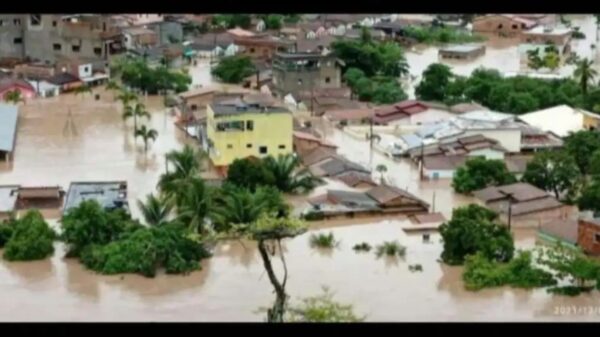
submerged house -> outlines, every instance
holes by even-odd
[[[13,155],[16,141],[18,118],[18,106],[5,104],[0,103],[0,160],[7,161],[11,160]]]
[[[564,205],[547,192],[527,183],[515,183],[509,185],[489,187],[473,192],[473,194],[480,204],[500,214],[500,220],[504,223],[508,223],[508,218],[509,208],[511,215],[510,222],[513,227],[530,227],[539,228],[548,222],[570,218],[574,210],[571,206]]]
[[[412,215],[428,213],[429,205],[424,201],[404,190],[392,186],[384,185],[379,185],[365,192],[344,191],[336,190],[328,190],[326,193],[309,199],[310,206],[305,212],[305,214],[317,214],[316,218],[320,218],[327,219],[331,218],[364,216],[387,215]]]
[[[73,208],[78,207],[81,202],[89,200],[94,200],[107,210],[122,209],[129,212],[129,205],[127,197],[127,181],[104,181],[102,182],[72,182],[68,190],[63,210],[63,215]]]

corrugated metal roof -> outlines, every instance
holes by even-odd
[[[16,131],[18,116],[18,108],[14,105],[0,104],[0,151],[12,152],[14,149]]]

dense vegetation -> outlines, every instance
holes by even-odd
[[[529,288],[544,287],[556,284],[552,274],[542,269],[533,266],[531,252],[527,251],[517,252],[517,255],[515,258],[506,263],[499,263],[490,260],[480,253],[468,256],[465,263],[465,269],[463,275],[466,289],[471,290],[478,290],[489,287],[496,287],[508,285],[517,288]]]
[[[318,296],[310,297],[302,299],[301,303],[290,306],[286,320],[290,322],[321,323],[343,323],[360,322],[364,320],[364,317],[359,317],[355,314],[352,305],[343,305],[333,300],[333,295],[326,287],[324,293]]]
[[[309,237],[310,246],[312,247],[323,248],[333,248],[339,245],[339,241],[335,239],[333,232],[330,232],[326,234],[325,233],[313,234]]]
[[[3,229],[4,235],[10,234],[6,242],[3,256],[6,260],[13,261],[21,261],[40,260],[52,255],[54,251],[53,242],[56,236],[54,232],[44,220],[41,214],[36,210],[30,210],[22,217],[7,224],[1,226],[11,227],[11,229]]]
[[[402,245],[396,241],[386,241],[376,247],[376,256],[379,257],[385,256],[392,257],[396,256],[400,257],[404,257],[406,253],[406,247]]]
[[[440,231],[443,241],[443,251],[441,257],[444,262],[451,265],[458,265],[463,263],[467,256],[479,253],[489,261],[507,262],[512,259],[514,251],[514,246],[511,234],[507,228],[495,222],[497,214],[492,211],[475,204],[470,205],[454,209],[450,220],[440,226]]]
[[[524,174],[522,180],[540,188],[553,193],[557,199],[561,199],[564,194],[566,194],[565,198],[569,200],[573,199],[576,195],[581,179],[581,175],[578,167],[573,157],[565,151],[543,151],[536,154],[531,162],[528,163]]]
[[[416,40],[420,43],[432,44],[435,43],[464,43],[485,41],[485,38],[481,36],[472,34],[467,31],[462,30],[450,27],[437,27],[431,26],[425,27],[409,26],[405,28],[405,36]]]
[[[407,95],[402,89],[397,79],[400,76],[408,74],[408,66],[403,51],[395,42],[378,42],[373,40],[367,30],[363,28],[361,39],[357,40],[343,40],[332,42],[333,53],[344,62],[344,79],[357,97],[361,100],[384,104],[406,99]]]
[[[516,178],[507,169],[503,160],[490,160],[479,157],[475,157],[467,160],[466,164],[459,167],[454,174],[452,182],[452,187],[459,193],[468,193],[491,186],[499,186],[516,182]]]
[[[600,262],[596,259],[585,256],[583,252],[564,247],[559,244],[550,249],[540,249],[538,263],[544,265],[554,271],[557,279],[569,282],[569,284],[549,289],[549,291],[554,293],[572,296],[588,291],[594,287],[600,287]]]
[[[423,73],[423,78],[416,89],[416,95],[418,99],[439,101],[451,104],[474,101],[496,111],[519,114],[563,104],[586,109],[592,111],[600,102],[600,89],[595,83],[598,74],[592,66],[592,61],[584,59],[579,61],[573,79],[555,79],[551,80],[539,79],[524,76],[504,77],[496,70],[481,68],[477,69],[468,77],[464,77],[453,74],[448,67],[440,64],[432,64]]]
[[[115,74],[119,74],[123,84],[131,88],[150,94],[166,93],[168,91],[182,92],[186,91],[191,83],[191,77],[184,73],[176,71],[170,70],[163,66],[152,68],[143,60],[139,59],[124,59],[115,66]]]
[[[251,15],[247,14],[217,14],[212,17],[212,25],[220,27],[229,28],[229,29],[238,27],[245,29],[250,28],[252,19]]]
[[[212,71],[212,75],[215,76],[225,83],[233,83],[238,84],[248,77],[252,75],[257,71],[249,56],[237,55],[228,56],[221,59],[218,64]]]

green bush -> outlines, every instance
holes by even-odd
[[[406,252],[406,247],[401,245],[398,241],[386,241],[376,247],[376,254],[378,258],[384,255],[391,257],[395,256],[404,257]]]
[[[103,208],[94,200],[88,200],[81,203],[79,206],[68,211],[63,218],[61,222],[62,230],[62,238],[68,246],[67,256],[76,258],[85,247],[92,244],[101,245],[105,245],[120,238],[125,234],[142,227],[140,224],[132,220],[129,214],[122,210],[107,211]]]
[[[331,232],[327,234],[320,233],[318,234],[312,234],[310,237],[310,243],[311,247],[326,248],[332,248],[338,245],[339,243],[335,238],[333,233]]]
[[[357,244],[353,246],[353,250],[354,250],[357,252],[365,251],[366,252],[370,251],[372,247],[371,246],[371,245],[365,242],[363,242],[358,244]]]
[[[307,221],[317,221],[324,220],[325,218],[325,216],[323,212],[319,211],[310,211],[303,216],[303,219]]]
[[[56,235],[44,220],[41,214],[36,210],[30,210],[25,216],[14,223],[13,232],[6,244],[3,256],[6,260],[13,261],[19,261],[40,260],[52,255],[54,251],[53,242]]]
[[[481,253],[478,253],[467,257],[463,277],[466,289],[474,291],[491,287],[498,287],[508,285],[517,288],[528,288],[544,287],[557,284],[551,273],[532,266],[532,259],[531,252],[527,251],[522,251],[514,259],[507,263],[499,263],[491,261]]]
[[[547,289],[548,293],[573,297],[585,292],[586,293],[590,292],[593,288],[594,287],[588,286],[589,287],[575,286],[563,286],[561,287],[554,287]]]
[[[4,247],[4,246],[9,240],[14,230],[14,221],[8,221],[0,223],[0,248]]]
[[[105,274],[137,273],[149,277],[154,277],[159,268],[164,268],[167,273],[176,274],[186,273],[200,268],[199,260],[210,255],[203,245],[193,240],[185,230],[171,225],[166,225],[161,227],[141,228],[119,240],[115,241],[103,246],[94,244],[86,247],[81,253],[81,261],[87,267],[100,273]]]
[[[423,270],[422,265],[420,264],[417,264],[413,265],[409,265],[409,271],[414,272],[422,272]]]

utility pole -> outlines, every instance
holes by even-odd
[[[435,204],[436,196],[436,192],[434,189],[433,193],[432,202],[432,213],[436,212],[435,211]]]
[[[373,130],[373,119],[372,115],[369,119],[370,124],[369,137],[370,145],[370,149],[369,153],[370,159],[369,164],[370,162],[371,172],[373,169],[373,143],[374,139]]]
[[[421,142],[420,160],[420,179],[421,181],[424,180],[424,144],[425,143]]]

